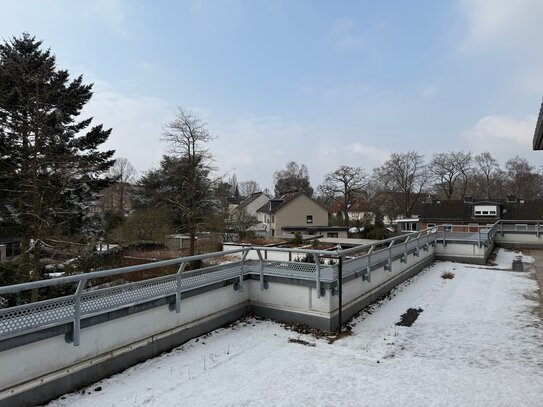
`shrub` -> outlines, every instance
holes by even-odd
[[[296,244],[301,244],[303,240],[302,238],[302,234],[300,232],[296,232],[294,235],[294,237],[291,241],[291,243]]]
[[[450,271],[445,271],[447,272],[443,272],[441,276],[442,279],[453,279],[455,275],[454,273]]]

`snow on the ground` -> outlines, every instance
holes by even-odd
[[[534,261],[533,257],[524,254],[520,251],[511,251],[504,249],[500,248],[497,253],[496,259],[494,261],[496,267],[506,269],[511,269],[513,260],[520,260],[525,263],[533,263]]]
[[[330,344],[325,340],[287,330],[277,323],[250,319],[190,341],[175,350],[88,387],[85,394],[74,393],[52,402],[50,406],[260,406],[437,406],[543,406],[543,338],[541,322],[533,310],[538,303],[534,296],[537,288],[532,272],[517,272],[476,267],[450,262],[437,262],[392,292],[391,298],[369,307],[365,313],[354,319],[352,334]],[[411,327],[395,326],[406,309],[419,307],[424,310]],[[443,271],[452,271],[456,276],[450,280],[440,278]],[[307,341],[311,346],[289,342],[289,338]]]

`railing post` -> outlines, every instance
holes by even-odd
[[[260,291],[263,291],[265,289],[264,280],[264,260],[261,253],[260,249],[257,249],[257,254],[259,258],[260,263],[259,264],[259,270],[260,280],[259,284],[260,288]]]
[[[537,221],[536,226],[536,237],[538,238],[540,237],[539,222],[540,221]]]
[[[443,246],[446,247],[446,228],[447,227],[443,226]]]
[[[399,261],[406,263],[407,263],[408,248],[407,247],[408,241],[410,240],[410,236],[407,236],[407,237],[404,242],[404,251],[403,258]]]
[[[365,279],[367,282],[371,282],[371,274],[372,268],[371,259],[371,255],[375,247],[376,246],[372,245],[369,250],[367,256],[367,262],[368,260],[367,266]],[[364,276],[363,279],[364,281]]]
[[[338,324],[338,332],[341,333],[342,323],[342,278],[343,260],[343,256],[340,255],[338,261],[338,303],[339,301],[338,316],[339,319]]]
[[[320,268],[320,256],[321,255],[317,254],[315,255],[314,255],[316,267],[316,282],[317,298],[320,298],[321,296],[321,292],[320,273],[321,269]]]
[[[245,272],[244,263],[246,257],[249,251],[248,249],[247,251],[243,252],[241,259],[240,269],[240,273],[239,278],[238,288],[240,292],[243,292],[244,284],[244,276]]]
[[[417,245],[415,253],[415,257],[417,257],[419,256],[420,246],[420,239],[422,232],[418,233],[416,238],[417,240]]]
[[[186,265],[186,263],[181,263],[177,273],[176,274],[176,300],[175,307],[176,313],[180,313],[181,309],[180,305],[181,301],[181,276],[185,269]]]
[[[392,247],[394,243],[395,239],[393,239],[388,246],[388,263],[389,264],[385,265],[385,270],[389,271],[390,273],[392,270]]]
[[[80,346],[80,331],[81,309],[81,295],[85,285],[86,285],[87,279],[83,279],[79,281],[74,297],[74,314],[73,337],[73,346]]]
[[[480,249],[481,245],[481,226],[478,226],[478,237],[477,235],[478,241],[478,246]]]
[[[501,235],[503,238],[504,234],[504,227],[503,222],[500,222],[501,231]]]

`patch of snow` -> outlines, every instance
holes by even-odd
[[[161,406],[176,405],[199,406],[326,406],[330,405],[389,406],[498,406],[543,405],[543,337],[540,319],[531,311],[539,302],[531,298],[538,288],[532,272],[518,273],[497,269],[481,268],[450,262],[437,262],[391,292],[389,298],[372,305],[353,320],[352,334],[330,344],[325,340],[287,330],[278,323],[249,319],[192,340],[171,352],[145,362],[87,388],[85,394],[73,393],[51,402],[49,406]],[[395,326],[409,307],[424,310],[411,327]],[[441,273],[452,271],[456,276],[450,280],[442,280]]]
[[[64,276],[66,274],[63,272],[53,272],[49,273],[46,273],[46,276],[51,278],[55,278]]]
[[[516,252],[501,248],[499,248],[497,254],[495,261],[497,268],[506,269],[511,269],[513,260],[520,260],[524,263],[533,263],[534,261],[533,257],[526,255],[522,254],[522,252]]]

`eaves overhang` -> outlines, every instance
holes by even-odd
[[[537,122],[533,139],[533,150],[543,150],[543,100],[542,103],[540,107],[540,110]]]

